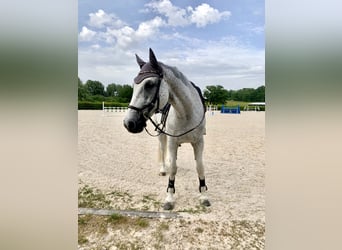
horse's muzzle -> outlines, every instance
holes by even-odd
[[[143,131],[143,130],[146,126],[146,120],[142,117],[144,116],[139,116],[138,118],[134,117],[126,118],[124,120],[124,126],[129,132],[134,133],[139,133]]]

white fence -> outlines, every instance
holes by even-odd
[[[251,110],[256,111],[260,111],[261,106],[262,107],[264,111],[265,109],[265,104],[266,106],[265,102],[252,102],[254,103],[250,103],[244,107],[244,111],[249,111]]]
[[[110,112],[126,112],[128,108],[126,107],[117,107],[105,106],[104,102],[102,103],[103,105],[102,104],[103,109],[103,113]]]
[[[217,111],[218,110],[216,105],[209,105],[207,106],[206,107],[208,112],[213,111]]]

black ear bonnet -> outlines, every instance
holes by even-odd
[[[137,84],[141,83],[143,80],[149,77],[158,77],[162,78],[162,71],[160,67],[158,65],[158,69],[156,69],[152,66],[150,62],[148,62],[143,65],[140,71],[136,77],[134,79],[134,83]]]
[[[143,80],[149,77],[157,77],[162,78],[163,74],[162,73],[162,69],[158,63],[158,62],[151,48],[149,51],[149,62],[145,62],[137,55],[136,54],[136,59],[139,66],[141,70],[140,71],[136,77],[134,78],[134,82],[137,84],[141,83]]]

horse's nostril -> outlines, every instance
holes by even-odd
[[[129,132],[134,133],[139,133],[143,131],[143,129],[146,125],[144,126],[145,123],[143,121],[132,119],[126,119],[128,120],[124,120],[124,126]]]
[[[135,130],[136,126],[136,122],[132,121],[129,121],[127,125],[127,127],[130,131]]]

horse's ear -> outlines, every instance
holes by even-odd
[[[149,58],[151,66],[155,69],[159,69],[159,65],[155,55],[154,54],[154,53],[150,47],[149,52]]]
[[[136,58],[136,60],[140,68],[140,70],[143,66],[144,65],[147,63],[141,59],[137,54],[135,54]]]

